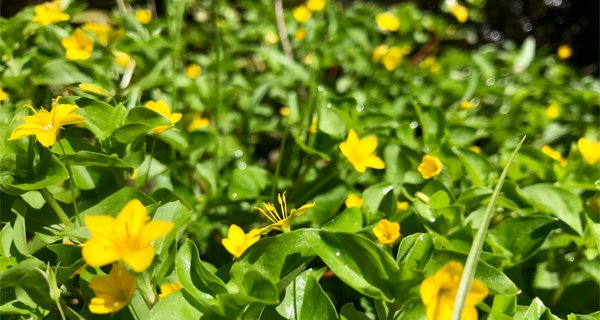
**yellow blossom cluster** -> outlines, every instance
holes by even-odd
[[[326,0],[307,0],[306,3],[297,7],[292,10],[292,15],[298,23],[304,23],[309,20],[313,13],[323,10],[326,4]]]
[[[395,46],[379,45],[373,50],[372,55],[372,62],[380,62],[384,66],[386,70],[391,71],[395,70],[400,64],[404,56],[410,53],[410,47],[406,46],[401,47]]]

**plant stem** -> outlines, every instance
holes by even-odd
[[[293,282],[293,300],[294,318],[296,320],[298,320],[297,302],[296,284],[296,277],[294,277]]]
[[[48,203],[55,213],[60,220],[65,226],[65,228],[70,229],[73,227],[72,223],[67,215],[54,198],[52,194],[45,188],[44,188],[39,190],[39,191],[46,202]]]
[[[69,176],[70,188],[73,204],[76,220],[78,226],[81,225],[81,219],[80,219],[75,190],[75,183],[72,170],[68,160],[68,158],[63,145],[61,141],[59,139],[58,143],[65,158],[65,160],[67,171]]]
[[[285,22],[283,14],[283,9],[282,0],[274,0],[275,14],[276,20],[276,24],[282,48],[287,57],[293,60],[294,58],[286,28]]]
[[[61,300],[59,299],[57,300],[55,300],[56,305],[59,312],[62,320],[66,320],[66,318],[60,302]]]
[[[452,320],[461,320],[461,317],[468,293],[471,287],[471,283],[475,273],[477,265],[485,240],[490,221],[491,221],[494,211],[495,204],[507,175],[509,169],[522,145],[525,140],[526,136],[524,136],[519,143],[511,155],[499,178],[498,182],[492,195],[490,202],[489,202],[472,245],[462,274],[453,308]]]
[[[217,137],[215,140],[215,170],[217,170],[216,180],[217,190],[219,187],[219,182],[220,158],[221,154],[220,150],[221,136],[221,122],[220,124],[221,116],[220,89],[221,56],[221,51],[222,47],[220,30],[218,21],[219,17],[219,0],[213,0],[212,4],[213,16],[213,22],[215,42],[214,50],[215,58],[215,79],[214,84],[213,107],[215,111],[214,117],[215,121],[215,126]]]
[[[155,150],[156,142],[158,136],[154,136],[153,141],[151,146],[151,150],[149,158],[149,162],[146,174],[145,179],[143,186],[143,189],[146,189],[147,184],[149,180],[149,176],[152,162],[153,155]]]
[[[571,275],[576,271],[580,261],[583,256],[581,251],[578,248],[575,258],[561,279],[560,282],[559,289],[555,290],[552,296],[550,304],[551,309],[554,309],[560,300],[564,292],[568,285],[568,281]]]

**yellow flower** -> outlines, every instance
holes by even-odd
[[[182,113],[171,113],[170,108],[165,101],[161,99],[157,101],[148,101],[145,105],[145,107],[152,110],[157,113],[162,115],[170,121],[172,125],[170,126],[159,126],[152,129],[152,133],[157,135],[169,129],[182,118]]]
[[[307,211],[314,207],[315,204],[306,204],[297,209],[292,209],[288,215],[286,198],[286,194],[284,191],[283,195],[278,194],[278,201],[281,209],[281,213],[277,211],[277,210],[273,204],[269,202],[263,203],[264,209],[256,207],[260,213],[272,222],[272,224],[266,227],[261,230],[261,234],[267,233],[272,230],[278,230],[284,232],[290,231],[290,224],[293,219],[302,215]]]
[[[377,15],[375,19],[379,29],[383,31],[397,31],[399,28],[399,21],[397,17],[393,14],[390,12],[385,12]]]
[[[469,15],[469,11],[466,7],[461,5],[456,2],[452,2],[449,6],[450,13],[456,18],[458,22],[463,23],[467,21]]]
[[[82,83],[78,85],[78,88],[83,91],[86,92],[102,96],[109,96],[110,94],[107,90],[98,85],[90,83]]]
[[[469,149],[470,150],[476,153],[480,154],[482,153],[482,149],[478,146],[476,145],[472,145],[474,146],[470,146]]]
[[[542,152],[549,157],[559,162],[560,166],[565,167],[567,166],[567,160],[562,157],[561,153],[547,145],[544,145],[541,149]]]
[[[378,45],[373,51],[372,56],[372,60],[373,62],[377,62],[381,60],[386,54],[388,52],[389,48],[387,45]]]
[[[391,222],[386,219],[383,219],[378,222],[377,226],[372,229],[373,232],[377,238],[379,242],[385,245],[391,245],[395,243],[400,237],[400,225],[395,222]]]
[[[462,101],[460,104],[460,109],[464,110],[468,110],[473,108],[473,103],[469,101]]]
[[[306,5],[306,7],[310,10],[314,12],[321,11],[324,7],[326,3],[326,0],[307,0]]]
[[[78,106],[70,104],[58,104],[59,97],[54,102],[50,111],[42,109],[36,112],[31,106],[30,108],[34,111],[34,115],[22,117],[25,123],[16,127],[11,134],[9,140],[19,139],[27,136],[34,135],[41,144],[46,147],[51,147],[56,142],[59,129],[64,125],[80,123],[84,121],[84,117],[78,114],[73,113],[79,109]]]
[[[83,246],[82,255],[87,264],[93,267],[97,267],[121,260],[128,264],[136,272],[141,272],[147,269],[152,262],[155,252],[151,243],[165,235],[173,228],[174,224],[170,222],[155,220],[151,221],[146,209],[139,200],[135,199],[127,203],[116,217],[102,215],[85,217],[85,224],[91,233],[91,237]]]
[[[70,16],[62,11],[61,5],[62,1],[60,0],[57,0],[49,2],[34,6],[34,16],[32,22],[36,23],[42,26],[44,26],[58,22],[70,20]]]
[[[202,117],[197,114],[195,114],[192,119],[187,128],[188,131],[190,132],[203,128],[208,127],[210,124],[210,120]]]
[[[441,163],[440,159],[434,156],[426,155],[422,158],[422,162],[418,165],[418,170],[422,175],[424,179],[429,179],[436,176],[440,174],[443,168],[443,164]]]
[[[317,133],[318,129],[318,116],[317,118],[316,116],[312,118],[311,124],[309,128],[309,132],[314,135],[315,134]]]
[[[393,46],[395,47],[391,47],[383,57],[381,61],[384,66],[388,71],[392,71],[396,69],[400,64],[404,55],[404,50],[398,47]]]
[[[271,30],[264,35],[263,39],[265,43],[271,45],[275,44],[279,42],[279,38],[277,34]]]
[[[367,167],[378,169],[384,169],[385,165],[381,158],[374,154],[378,143],[376,136],[369,136],[359,140],[358,136],[354,130],[350,129],[347,140],[341,143],[339,147],[342,153],[359,173],[364,173]]]
[[[557,55],[561,60],[565,60],[571,57],[573,53],[573,52],[572,48],[568,45],[565,44],[560,46],[559,47],[557,51]]]
[[[450,261],[436,272],[435,274],[426,278],[422,283],[420,287],[420,295],[423,302],[426,307],[426,318],[429,320],[450,320],[452,315],[453,308],[463,270],[463,266],[459,263],[455,261]],[[466,302],[461,317],[462,320],[478,320],[476,305],[484,299],[488,293],[488,288],[480,281],[475,279],[472,283],[471,288],[467,296]]]
[[[87,60],[91,55],[94,45],[93,40],[85,34],[82,30],[78,28],[74,31],[72,35],[61,40],[61,44],[66,50],[66,58],[69,60]]]
[[[109,43],[110,33],[112,31],[112,27],[110,24],[106,24],[102,23],[102,24],[91,22],[83,24],[82,29],[85,31],[87,31],[93,34],[98,42],[99,43],[105,46]]]
[[[284,106],[279,109],[279,114],[284,117],[288,117],[289,115],[289,108]]]
[[[294,38],[295,40],[300,42],[304,40],[306,36],[306,31],[303,29],[299,29],[295,31]]]
[[[600,143],[595,141],[589,140],[585,138],[580,138],[577,144],[578,148],[586,163],[592,165],[597,163],[600,159]]]
[[[1,88],[0,89],[0,101],[3,101],[8,100],[9,97],[7,93]]]
[[[224,238],[221,243],[229,253],[230,253],[236,258],[240,257],[245,250],[260,239],[261,234],[260,229],[255,228],[246,233],[239,226],[232,224],[228,231],[227,238]]]
[[[419,63],[419,67],[422,69],[429,69],[429,71],[432,75],[440,71],[440,67],[435,56],[429,56]]]
[[[355,194],[351,194],[346,198],[345,203],[346,207],[349,208],[355,208],[353,207],[360,208],[362,205],[364,200],[360,197]]]
[[[152,13],[150,10],[146,9],[139,9],[135,11],[135,18],[139,23],[143,24],[147,24],[151,22],[153,17],[152,18]]]
[[[559,117],[560,115],[560,111],[559,107],[554,104],[552,104],[548,106],[545,111],[547,116],[551,119],[555,119]]]
[[[302,5],[295,8],[292,12],[292,14],[295,20],[300,23],[303,23],[309,20],[312,14],[312,13],[306,6]]]
[[[397,211],[398,213],[406,211],[409,207],[409,203],[405,201],[399,201],[401,202],[397,202]]]
[[[168,295],[181,289],[182,289],[182,285],[178,282],[177,281],[172,283],[167,283],[160,285],[160,290],[159,299],[162,299]]]
[[[202,70],[200,66],[197,64],[189,64],[185,69],[185,74],[188,78],[192,79],[196,79],[197,78],[202,74]]]
[[[136,288],[135,278],[119,263],[115,263],[112,268],[109,274],[104,276],[97,276],[92,279],[89,286],[94,291],[95,297],[92,298],[89,305],[90,312],[96,314],[106,314],[118,311],[124,307],[129,301],[133,295]]]
[[[116,59],[115,62],[118,66],[123,67],[127,67],[129,64],[131,60],[130,56],[126,53],[121,51],[115,50],[114,49],[113,53]]]

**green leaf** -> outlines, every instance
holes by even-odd
[[[524,312],[517,312],[514,317],[515,320],[557,320],[560,318],[555,317],[539,298],[535,297],[533,300],[528,309]]]
[[[68,173],[65,167],[56,156],[54,156],[47,148],[42,148],[40,151],[40,161],[37,170],[32,178],[23,180],[19,180],[17,184],[9,184],[3,185],[7,192],[17,192],[20,190],[27,190],[25,191],[37,190],[54,185],[67,179],[68,177]]]
[[[403,263],[406,267],[420,270],[424,269],[432,254],[434,249],[432,237],[427,233],[415,233],[404,238],[400,243],[396,259],[397,263]]]
[[[381,182],[371,186],[364,191],[362,197],[364,201],[362,206],[369,212],[374,213],[380,211],[386,213],[390,215],[396,212],[397,209],[396,204],[396,197],[393,190],[393,185],[388,182]]]
[[[131,166],[121,159],[115,154],[108,155],[106,154],[88,151],[78,151],[71,154],[64,155],[63,158],[66,158],[69,162],[70,165],[78,165],[86,167],[102,167],[125,168],[132,168]]]
[[[347,208],[341,213],[328,223],[323,226],[322,230],[332,231],[336,231],[352,233],[358,232],[363,226],[362,219],[362,213],[360,208]]]
[[[62,59],[52,60],[48,62],[31,77],[31,80],[34,85],[44,85],[61,86],[78,83],[89,83],[94,81],[90,77],[80,71],[76,66],[69,62]]]
[[[200,260],[198,250],[194,243],[188,239],[178,251],[176,259],[176,272],[180,281],[184,287],[191,292],[198,291],[214,295],[227,292],[227,289],[223,281],[207,268],[204,262]]]
[[[138,199],[146,206],[154,204],[154,201],[144,193],[135,189],[127,187],[125,187],[107,197],[93,206],[80,213],[82,216],[91,215],[107,215],[116,216],[128,202],[134,199]]]
[[[535,38],[532,36],[528,36],[525,40],[522,45],[520,53],[516,59],[512,70],[516,73],[520,73],[527,69],[533,59],[535,54],[536,44]]]
[[[244,200],[255,198],[260,195],[260,193],[267,185],[269,181],[268,178],[268,171],[258,166],[249,166],[244,169],[236,168],[233,173],[231,179],[231,183],[228,189],[228,197],[231,201]]]
[[[328,296],[321,287],[318,281],[317,276],[313,270],[310,269],[303,272],[294,279],[286,289],[286,293],[284,299],[276,308],[281,315],[287,319],[309,320],[318,319],[337,319],[337,314],[335,308]]]
[[[349,302],[342,306],[341,310],[340,311],[340,320],[370,320],[370,318],[365,314],[356,310],[353,304],[354,303]]]
[[[199,319],[204,315],[186,300],[181,291],[176,291],[159,300],[151,309],[148,318],[151,320],[176,319]]]
[[[77,105],[81,107],[77,112],[83,116],[84,116],[85,120],[84,124],[98,139],[103,140],[107,139],[113,131],[122,125],[125,119],[126,111],[125,107],[121,104],[114,107],[106,103],[96,100],[82,98],[77,101]]]
[[[458,148],[452,148],[452,150],[457,156],[462,163],[466,170],[474,186],[483,187],[487,186],[490,181],[495,181],[497,178],[496,171],[485,157],[475,152],[468,150],[462,150]]]
[[[578,196],[569,191],[553,185],[544,183],[523,187],[519,192],[520,196],[537,210],[541,212],[555,216],[564,222],[580,235],[583,235],[583,229],[580,214],[582,210],[582,201]]]

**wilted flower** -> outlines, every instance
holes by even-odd
[[[549,157],[559,162],[560,166],[565,167],[567,166],[567,160],[562,157],[561,153],[547,145],[544,145],[541,149],[542,152]]]
[[[185,68],[185,74],[188,78],[193,79],[195,79],[199,77],[202,73],[202,69],[199,65],[194,63],[189,65]]]
[[[152,129],[152,133],[157,135],[165,131],[170,128],[182,118],[182,113],[172,113],[170,108],[166,102],[162,99],[157,101],[148,101],[145,105],[145,107],[157,113],[162,115],[170,121],[172,125],[170,126],[159,126]]]
[[[112,27],[110,24],[88,22],[83,25],[82,28],[85,31],[87,31],[93,34],[98,42],[99,43],[105,46],[108,44]]]
[[[278,212],[274,205],[269,202],[263,203],[264,209],[256,207],[257,210],[264,216],[272,222],[272,224],[260,230],[262,234],[266,233],[272,230],[278,230],[284,232],[290,231],[290,224],[293,219],[302,215],[307,211],[314,207],[315,204],[306,204],[297,209],[292,209],[288,215],[286,197],[285,191],[283,194],[278,194],[278,203],[280,204],[281,212]]]
[[[92,235],[83,246],[82,255],[87,264],[93,267],[97,267],[121,260],[128,264],[136,272],[141,272],[147,269],[152,262],[154,255],[154,248],[151,243],[167,234],[173,228],[174,224],[170,222],[157,220],[150,220],[146,209],[139,200],[135,199],[128,202],[116,217],[102,215],[85,217],[85,224]]]
[[[577,144],[579,151],[583,157],[585,162],[591,165],[596,164],[600,159],[600,143],[595,141],[589,140],[585,138],[580,138]]]
[[[94,47],[94,43],[92,39],[85,34],[82,30],[78,28],[68,37],[64,38],[61,42],[62,46],[66,49],[66,58],[69,60],[86,60],[90,57]]]
[[[135,18],[139,23],[143,24],[147,24],[151,22],[153,17],[152,18],[152,13],[150,10],[146,9],[139,9],[135,11]]]
[[[79,109],[78,106],[70,104],[58,104],[59,97],[58,97],[53,104],[50,111],[43,109],[37,111],[30,106],[29,107],[34,113],[34,115],[21,117],[26,122],[16,127],[11,134],[9,140],[19,139],[27,136],[34,135],[41,144],[46,147],[51,147],[56,142],[58,131],[62,126],[70,124],[80,123],[85,120],[83,116],[73,113]]]
[[[377,15],[375,19],[379,29],[383,31],[397,31],[399,28],[399,20],[393,13],[389,12],[385,12]]]
[[[361,207],[364,201],[363,199],[355,194],[351,194],[346,198],[345,203],[346,207],[349,208],[355,208],[353,207],[359,208]]]
[[[434,156],[426,155],[422,158],[422,161],[418,167],[418,171],[422,174],[423,179],[429,179],[436,176],[440,174],[443,168],[443,164],[441,163],[440,159]]]
[[[34,6],[34,16],[32,22],[36,23],[42,26],[44,26],[58,22],[70,20],[70,16],[62,11],[62,0],[53,0],[55,1],[46,2],[42,4]]]
[[[572,48],[568,45],[566,44],[560,45],[557,51],[557,55],[561,60],[565,60],[571,57],[573,53],[573,52]]]
[[[259,240],[261,234],[260,229],[255,228],[251,230],[247,233],[244,233],[243,229],[233,223],[228,230],[227,238],[222,239],[222,244],[228,252],[237,258],[241,256],[243,252],[253,244]]]
[[[378,156],[374,154],[378,144],[376,136],[369,136],[359,140],[358,136],[354,130],[350,129],[347,140],[341,143],[339,147],[342,153],[359,173],[364,173],[367,167],[378,169],[382,169],[385,168],[385,163]]]
[[[463,271],[463,266],[459,263],[455,261],[450,261],[436,272],[435,274],[425,279],[420,286],[420,292],[421,298],[426,307],[426,318],[429,320],[449,320],[451,319],[458,288]],[[470,291],[469,291],[461,317],[462,320],[474,320],[478,319],[476,305],[484,299],[488,293],[488,289],[480,280],[473,280]]]
[[[457,2],[452,2],[449,6],[450,13],[456,18],[458,22],[463,23],[467,21],[469,14],[469,12],[467,8]]]
[[[391,222],[386,219],[381,219],[376,226],[372,230],[376,237],[379,242],[385,245],[391,245],[395,243],[400,237],[400,225],[396,222]]]
[[[112,268],[109,274],[104,276],[95,276],[90,282],[90,288],[94,291],[95,297],[92,298],[89,305],[90,312],[97,314],[106,314],[118,311],[127,305],[134,293],[136,288],[135,278],[119,263],[115,263]]]
[[[300,23],[303,23],[309,20],[312,14],[312,13],[306,6],[302,5],[293,9],[292,14],[295,20]]]
[[[306,7],[310,10],[314,12],[320,11],[325,7],[326,1],[327,0],[307,0],[306,5]]]
[[[158,295],[159,299],[162,299],[168,295],[181,289],[182,289],[182,285],[178,282],[177,281],[172,283],[167,283],[160,285],[160,294]]]

